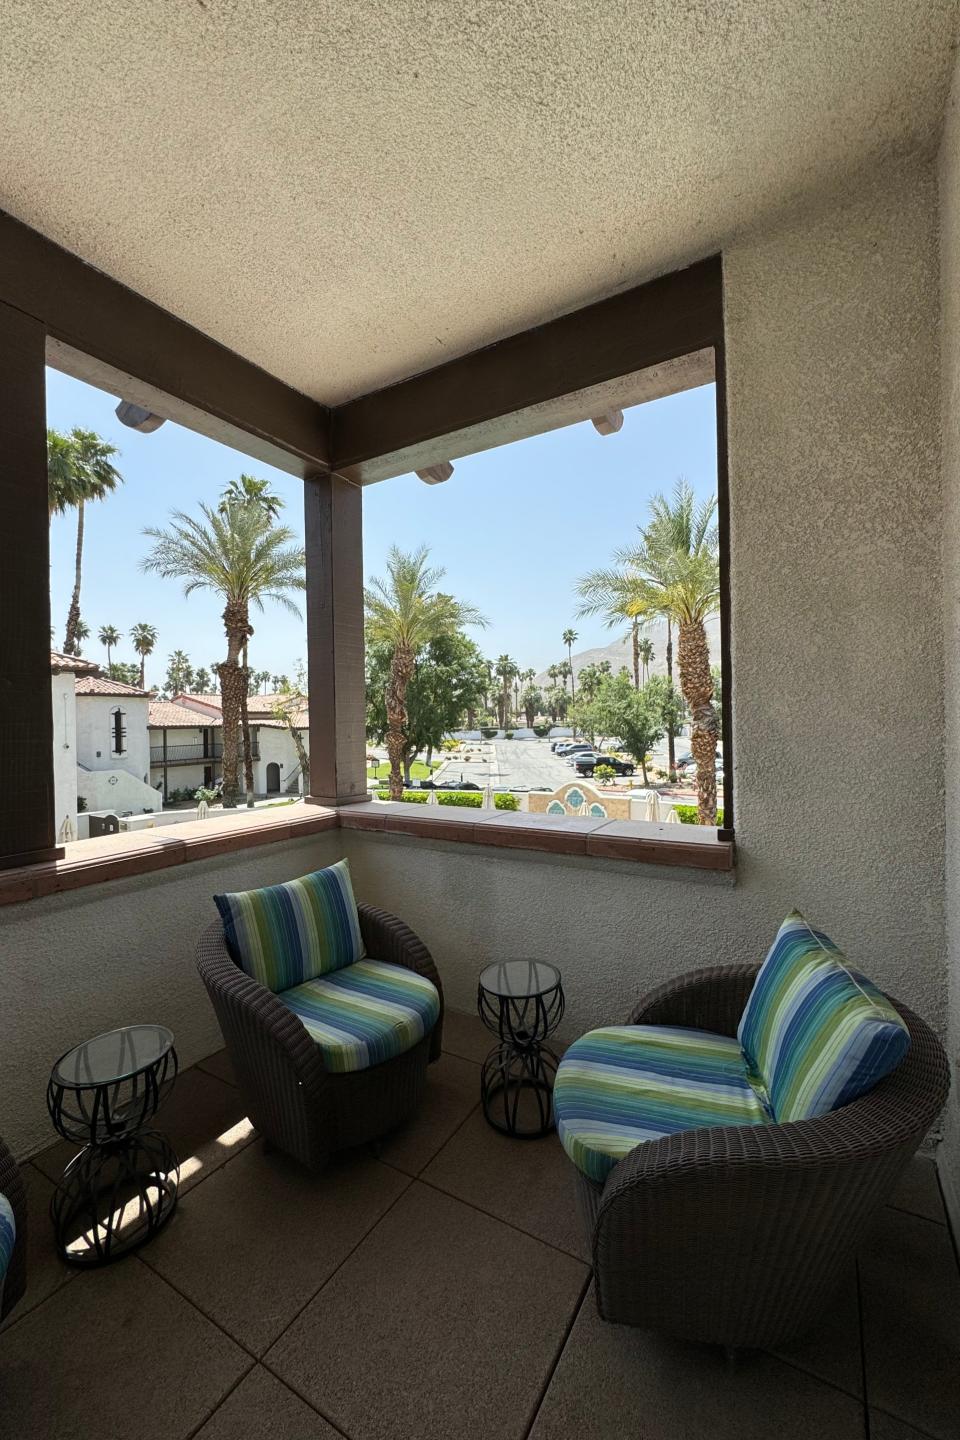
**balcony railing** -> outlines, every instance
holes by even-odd
[[[151,767],[165,764],[200,764],[222,760],[223,746],[221,742],[209,743],[205,747],[201,742],[193,743],[168,745],[165,752],[163,746],[151,746],[150,755]],[[251,741],[252,758],[259,759],[259,745],[257,741]]]

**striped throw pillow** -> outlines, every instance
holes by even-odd
[[[275,994],[363,959],[365,952],[346,858],[336,864],[293,881],[256,890],[213,896],[223,922],[225,939],[232,957],[242,970]]]
[[[870,1089],[902,1060],[911,1042],[907,1025],[888,999],[870,982],[849,969],[843,954],[824,933],[814,930],[796,910],[786,917],[757,977],[737,1031],[752,1082],[766,1095],[773,1118],[780,1123],[816,1117],[847,1104]]]
[[[2,1293],[3,1282],[12,1257],[16,1239],[16,1222],[11,1204],[5,1195],[0,1194],[0,1293]]]

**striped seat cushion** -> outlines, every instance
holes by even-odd
[[[321,1050],[326,1067],[333,1072],[342,1073],[364,1069],[407,1052],[431,1031],[440,1014],[440,996],[431,981],[401,966],[366,959],[321,978],[314,979],[279,994],[277,998],[298,1016]]]
[[[559,1067],[554,1088],[554,1104],[558,1135],[569,1157],[588,1178],[602,1183],[613,1166],[640,1143],[699,1127],[764,1124],[767,1118],[758,1097],[749,1084],[738,1041],[703,1031],[661,1026],[617,1026],[591,1031],[569,1047]]]
[[[16,1238],[16,1224],[13,1209],[6,1196],[0,1193],[0,1292],[12,1256]]]
[[[356,962],[365,955],[347,859],[291,882],[248,891],[213,896],[222,918],[226,942],[233,960],[249,975],[275,994]]]
[[[737,1031],[751,1078],[766,1089],[773,1118],[780,1123],[816,1117],[846,1104],[868,1091],[900,1062],[911,1043],[907,1025],[888,999],[867,979],[850,970],[843,955],[826,935],[813,929],[796,910],[785,919],[759,973]]]

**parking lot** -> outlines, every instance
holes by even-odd
[[[488,785],[505,790],[524,787],[529,789],[544,788],[553,790],[574,778],[573,768],[553,754],[547,739],[513,740],[476,741],[471,750],[472,755],[482,754],[483,759],[466,762],[455,759],[436,775],[438,779],[471,781],[484,789]]]

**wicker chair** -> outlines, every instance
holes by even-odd
[[[440,993],[441,1011],[433,1030],[410,1051],[368,1069],[334,1074],[325,1068],[320,1050],[299,1019],[273,993],[245,974],[230,957],[219,920],[202,933],[197,948],[197,965],[216,1012],[250,1119],[269,1143],[314,1170],[324,1167],[333,1152],[376,1140],[393,1130],[415,1109],[421,1097],[428,1063],[440,1057],[443,1016],[442,984],[429,951],[406,925],[386,912],[361,904],[358,908],[363,943],[370,958],[408,968],[429,979]]]
[[[25,1188],[18,1166],[4,1143],[0,1139],[0,1194],[4,1195],[12,1207],[16,1228],[16,1237],[14,1247],[6,1273],[0,1277],[0,1320],[4,1319],[13,1307],[22,1297],[26,1288],[27,1201]]]
[[[862,1098],[822,1117],[796,1123],[697,1129],[641,1144],[615,1166],[601,1186],[578,1173],[578,1196],[592,1245],[597,1308],[602,1318],[735,1348],[779,1346],[811,1329],[830,1300],[874,1215],[890,1197],[898,1178],[943,1107],[949,1088],[948,1063],[942,1047],[926,1023],[897,1003],[911,1033],[912,1044],[900,1066]],[[695,1028],[733,1037],[759,967],[735,965],[692,972],[654,990],[637,1005],[627,1023]]]

